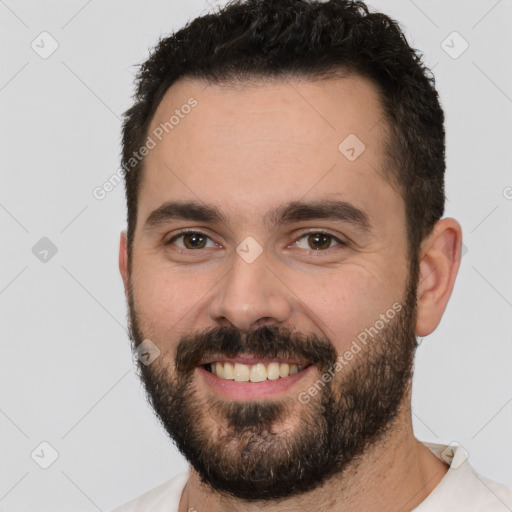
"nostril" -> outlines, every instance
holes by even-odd
[[[258,320],[254,324],[257,329],[259,329],[263,327],[270,326],[271,322],[273,322],[273,319],[270,317],[263,317]]]

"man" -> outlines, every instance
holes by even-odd
[[[474,473],[461,448],[421,442],[413,434],[411,415],[411,380],[417,336],[426,336],[437,328],[452,292],[460,262],[462,234],[458,221],[444,217],[444,118],[431,76],[394,21],[382,14],[369,12],[364,3],[343,1],[250,0],[231,3],[218,13],[200,17],[160,43],[139,72],[135,104],[126,112],[123,130],[123,154],[128,210],[128,231],[121,236],[119,261],[129,307],[131,337],[148,398],[166,430],[190,464],[190,470],[120,508],[116,512],[301,510],[316,511],[507,511],[512,505],[511,491]]]

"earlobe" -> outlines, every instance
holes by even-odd
[[[435,330],[439,324],[452,292],[460,264],[462,239],[462,230],[460,225],[454,218],[444,218],[437,222],[431,235],[423,242],[420,255],[420,273],[417,294],[417,313],[416,336],[426,336]]]
[[[121,276],[123,280],[125,295],[129,294],[128,293],[129,280],[128,257],[128,249],[127,236],[126,231],[122,231],[120,235],[119,254],[119,268]]]

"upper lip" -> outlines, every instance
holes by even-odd
[[[300,360],[296,358],[282,357],[269,358],[267,357],[260,357],[252,355],[244,354],[232,357],[220,354],[213,354],[213,355],[204,357],[200,364],[203,365],[215,362],[225,362],[238,363],[246,365],[252,365],[260,363],[267,364],[273,362],[292,364],[304,366],[308,365],[309,361]]]

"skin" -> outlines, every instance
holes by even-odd
[[[152,120],[150,131],[165,121],[192,95],[199,103],[148,155],[139,193],[131,276],[128,270],[127,233],[121,233],[119,263],[126,293],[131,285],[142,329],[149,339],[161,340],[162,357],[173,372],[172,349],[182,336],[198,329],[232,325],[244,333],[265,325],[284,325],[305,333],[313,333],[331,340],[340,355],[348,350],[353,339],[403,296],[407,276],[405,206],[395,188],[382,178],[383,142],[388,126],[382,121],[377,90],[369,81],[356,75],[316,83],[294,80],[225,87],[182,79],[167,91]],[[414,437],[410,407],[411,391],[409,387],[394,427],[384,442],[375,444],[340,478],[306,494],[289,499],[283,504],[252,504],[219,497],[202,484],[194,469],[181,497],[180,512],[189,510],[278,510],[387,511],[410,511],[429,495],[449,469]],[[431,235],[423,241],[420,253],[420,276],[417,294],[416,336],[427,336],[437,328],[451,295],[460,263],[462,229],[454,218],[438,220]],[[323,219],[302,221],[268,230],[262,216],[283,202],[301,200],[344,199],[368,213],[373,226],[372,234],[363,234],[348,223]],[[219,207],[230,220],[220,224],[177,220],[146,231],[143,224],[151,212],[165,201],[196,200]],[[185,227],[197,230],[209,236],[207,248],[187,252],[183,237],[168,245],[163,244]],[[330,249],[311,250],[305,232],[325,231],[350,243],[344,248],[332,240]],[[349,161],[337,147],[351,132],[364,142],[366,149],[355,161]],[[250,265],[235,252],[238,245],[249,235],[264,249],[261,255]],[[279,428],[293,433],[298,415],[291,414]],[[200,393],[209,393],[205,382],[195,374],[194,383]],[[319,376],[311,373],[300,389],[307,389]],[[288,395],[296,396],[297,388]]]

